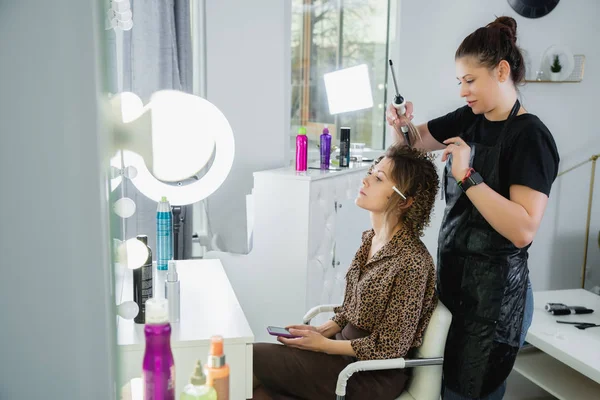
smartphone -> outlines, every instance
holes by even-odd
[[[300,336],[295,336],[290,333],[287,329],[280,327],[269,326],[268,325],[267,330],[269,334],[275,336],[279,336],[287,338],[296,338]]]

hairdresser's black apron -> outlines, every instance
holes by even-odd
[[[522,325],[528,274],[526,249],[519,249],[493,229],[463,192],[451,174],[451,158],[446,164],[442,185],[447,203],[438,242],[438,287],[440,298],[452,313],[453,318],[446,344],[444,360],[444,384],[453,391],[471,398],[483,397],[496,389],[508,376],[513,366],[519,347],[519,342]],[[508,188],[500,188],[499,170],[501,149],[510,141],[509,126],[521,106],[517,100],[494,147],[473,143],[474,135],[485,117],[481,116],[461,136],[471,147],[471,166],[483,177],[485,184],[504,197],[509,198]]]

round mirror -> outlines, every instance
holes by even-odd
[[[130,99],[133,93],[116,95],[113,101],[113,111],[116,115],[117,133],[116,146],[122,149],[123,165],[126,171],[133,168],[137,173],[127,176],[142,194],[158,202],[165,195],[172,205],[183,205],[195,203],[209,196],[224,182],[232,167],[235,149],[233,132],[226,118],[218,108],[204,98],[173,90],[164,90],[153,94],[149,103],[140,112],[139,103]]]

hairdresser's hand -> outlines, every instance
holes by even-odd
[[[462,181],[466,175],[470,167],[469,166],[471,151],[470,147],[461,137],[455,137],[447,139],[443,143],[447,145],[447,146],[443,153],[441,160],[444,162],[448,159],[450,154],[452,154],[452,176],[458,181]]]
[[[407,126],[413,118],[413,103],[408,101],[405,106],[406,110],[405,115],[400,116],[397,109],[390,102],[386,113],[386,117],[388,124],[399,130],[403,126]]]
[[[401,144],[405,142],[405,137],[400,128],[408,125],[413,118],[412,111],[413,113],[413,106],[412,102],[407,102],[405,115],[400,116],[397,109],[390,102],[390,104],[386,113],[386,119],[389,125],[391,125],[394,129],[396,142]]]
[[[288,329],[292,335],[300,337],[294,338],[290,338],[278,337],[277,340],[287,346],[300,349],[320,352],[324,352],[326,348],[326,345],[329,340],[319,333],[311,330],[297,329],[292,329]]]

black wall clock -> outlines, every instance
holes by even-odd
[[[520,15],[527,18],[539,18],[544,16],[550,13],[556,6],[559,2],[559,0],[507,0],[510,5],[513,9],[516,12]]]

